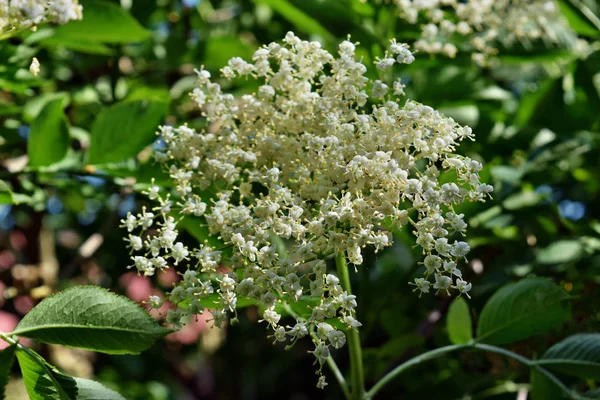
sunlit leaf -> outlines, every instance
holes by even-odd
[[[34,339],[41,342],[57,344],[112,354],[137,354],[151,346],[158,339],[172,331],[162,327],[142,308],[136,303],[124,297],[95,286],[77,286],[63,291],[45,299],[35,307],[21,320],[13,334]]]

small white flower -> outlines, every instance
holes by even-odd
[[[456,241],[458,242],[454,242],[453,249],[450,251],[453,256],[461,258],[466,256],[470,250],[470,246],[466,242],[462,241]]]
[[[472,284],[465,281],[459,278],[456,282],[456,287],[459,291],[461,294],[465,294],[466,295],[470,298],[470,297],[468,293],[471,289],[472,288]]]
[[[323,364],[330,355],[329,348],[321,344],[316,346],[315,350],[312,352],[319,363],[319,364]]]
[[[327,338],[333,347],[338,349],[342,347],[343,347],[346,342],[346,337],[344,333],[340,331],[336,330],[332,330],[334,331],[330,331],[327,335]]]
[[[452,279],[450,277],[443,275],[439,274],[435,274],[435,282],[433,286],[434,289],[443,290],[445,290],[449,295],[448,289],[451,287],[452,283]]]
[[[180,242],[178,242],[173,246],[172,251],[172,255],[175,260],[176,265],[180,262],[184,260],[189,254],[189,252],[185,246]]]

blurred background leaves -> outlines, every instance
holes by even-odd
[[[306,39],[319,40],[330,51],[349,34],[366,49],[361,55],[367,64],[382,54],[389,37],[410,43],[418,37],[418,27],[397,19],[396,9],[385,2],[350,0],[121,0],[83,0],[84,20],[58,27],[46,26],[0,43],[0,241],[0,330],[10,331],[36,303],[51,293],[77,284],[103,285],[142,303],[151,294],[165,292],[178,277],[173,271],[147,280],[127,270],[129,259],[118,224],[127,213],[149,205],[141,194],[154,176],[158,185],[169,185],[165,175],[150,160],[150,150],[163,145],[154,133],[159,124],[187,124],[198,129],[206,124],[187,94],[195,87],[194,69],[203,66],[215,75],[231,56],[249,58],[258,46],[282,38],[289,29]],[[417,298],[406,282],[421,274],[420,256],[410,232],[399,232],[394,246],[379,254],[367,254],[365,265],[352,278],[358,299],[366,375],[370,384],[398,363],[429,349],[467,340],[473,332],[444,322],[448,312],[484,331],[483,306],[502,285],[527,277],[549,277],[572,298],[572,318],[560,318],[540,335],[509,345],[511,349],[532,358],[545,358],[544,351],[574,332],[598,332],[600,301],[596,288],[600,278],[600,158],[600,32],[592,19],[600,14],[598,5],[584,0],[558,1],[571,29],[588,42],[586,57],[573,47],[535,43],[529,48],[502,48],[495,63],[482,68],[472,63],[469,54],[459,53],[455,59],[417,54],[417,62],[396,72],[407,84],[407,97],[428,104],[474,129],[478,141],[462,144],[460,153],[485,161],[481,179],[495,185],[494,199],[484,204],[465,204],[459,209],[469,223],[470,262],[464,273],[473,284],[472,298],[455,301],[445,296]],[[206,320],[196,320],[139,356],[109,356],[47,346],[36,349],[58,367],[75,376],[96,379],[130,399],[177,399],[342,398],[333,381],[326,391],[317,391],[308,344],[300,342],[289,352],[267,339],[255,306],[240,310],[240,324],[222,330],[212,329]],[[495,355],[467,352],[433,360],[409,371],[382,392],[381,398],[514,399],[517,392],[530,391],[534,399],[551,399],[558,393],[544,377],[532,372],[532,389],[529,369]],[[22,388],[13,378],[7,390],[8,398],[24,398]],[[193,242],[207,237],[192,221],[186,240]],[[256,90],[250,82],[238,81],[229,90],[241,94]],[[33,56],[41,61],[41,74],[35,77],[27,71]],[[597,397],[593,376],[577,387]],[[347,365],[346,351],[334,354],[342,369]]]

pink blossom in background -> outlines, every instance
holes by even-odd
[[[11,267],[15,264],[16,260],[16,258],[13,252],[9,250],[3,250],[5,251],[0,251],[0,271],[9,269]]]
[[[172,287],[174,283],[178,282],[180,279],[175,270],[171,268],[170,268],[162,272],[157,274],[158,282],[159,280],[160,285],[164,287],[170,288]]]
[[[210,328],[211,323],[206,321],[212,319],[212,314],[206,310],[203,314],[191,317],[192,318],[182,329],[167,336],[166,339],[172,342],[178,342],[185,345],[188,345],[196,343],[202,334]]]
[[[6,287],[6,285],[2,282],[0,280],[0,309],[4,304],[5,301],[4,296],[4,291]]]
[[[133,300],[140,303],[147,300],[152,293],[153,289],[151,282],[146,278],[142,276],[138,276],[137,274],[132,272],[124,274],[120,277],[119,281],[119,285],[124,288],[128,297]]]
[[[5,332],[10,332],[14,330],[20,320],[18,316],[14,314],[2,311],[0,311],[0,331]],[[24,338],[20,338],[19,341],[26,346],[31,346],[31,340]],[[10,345],[2,340],[0,340],[0,351],[6,348]]]
[[[34,307],[35,303],[35,302],[31,296],[19,296],[14,299],[14,306],[17,311],[18,312],[23,315],[27,313]]]
[[[27,239],[25,235],[22,231],[14,231],[10,233],[10,241],[11,245],[14,249],[19,250],[25,248],[27,245]]]

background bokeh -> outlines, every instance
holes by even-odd
[[[349,35],[360,43],[366,65],[382,54],[390,37],[410,44],[418,37],[420,27],[399,19],[396,7],[387,2],[348,0],[129,0],[115,1],[109,19],[102,13],[106,2],[82,0],[85,20],[60,27],[46,26],[0,43],[0,180],[0,249],[0,331],[10,331],[35,304],[53,292],[78,284],[102,285],[140,302],[169,288],[178,277],[174,270],[148,279],[126,269],[130,262],[119,221],[128,213],[150,205],[141,193],[154,176],[162,186],[169,182],[150,158],[150,148],[163,145],[153,136],[158,124],[183,124],[201,128],[205,122],[187,94],[195,87],[194,69],[203,66],[215,75],[231,56],[249,58],[260,45],[281,39],[290,29],[303,38],[319,40],[330,51]],[[573,34],[588,42],[586,52],[571,44],[536,42],[499,48],[498,56],[485,66],[476,65],[466,51],[453,58],[418,53],[416,62],[395,72],[407,83],[407,97],[432,106],[475,130],[477,141],[462,144],[460,152],[485,163],[481,179],[494,185],[494,199],[483,204],[466,204],[460,207],[469,224],[468,241],[472,248],[465,274],[473,284],[471,310],[475,317],[492,293],[503,284],[528,276],[550,277],[573,296],[574,319],[560,329],[517,344],[512,349],[532,358],[572,332],[598,332],[600,305],[597,289],[600,277],[600,86],[600,30],[575,4],[582,4],[598,16],[600,8],[594,1],[558,2]],[[302,341],[289,351],[268,339],[255,307],[241,310],[239,325],[211,330],[208,316],[192,322],[139,356],[110,356],[44,345],[35,349],[58,367],[75,376],[93,377],[131,399],[284,399],[342,398],[333,378],[325,391],[317,390],[310,344]],[[399,233],[394,246],[379,254],[367,254],[365,265],[351,278],[360,302],[358,310],[367,380],[371,383],[396,364],[426,350],[448,344],[444,318],[451,300],[443,295],[418,297],[407,283],[422,274],[421,255],[409,231]],[[529,381],[529,370],[496,355],[467,352],[434,360],[406,372],[383,391],[380,398],[425,399],[514,399]],[[56,145],[30,133],[51,101],[67,120],[68,152],[50,165],[40,160],[51,157]],[[16,369],[7,393],[10,399],[26,398]],[[203,233],[190,226],[184,238],[190,243],[204,239]],[[36,78],[27,71],[33,55],[41,62],[41,73]],[[343,370],[347,365],[346,348],[333,355]],[[237,94],[255,90],[250,82],[229,89]],[[40,149],[34,161],[27,149]],[[102,142],[93,137],[96,131],[104,133]]]

